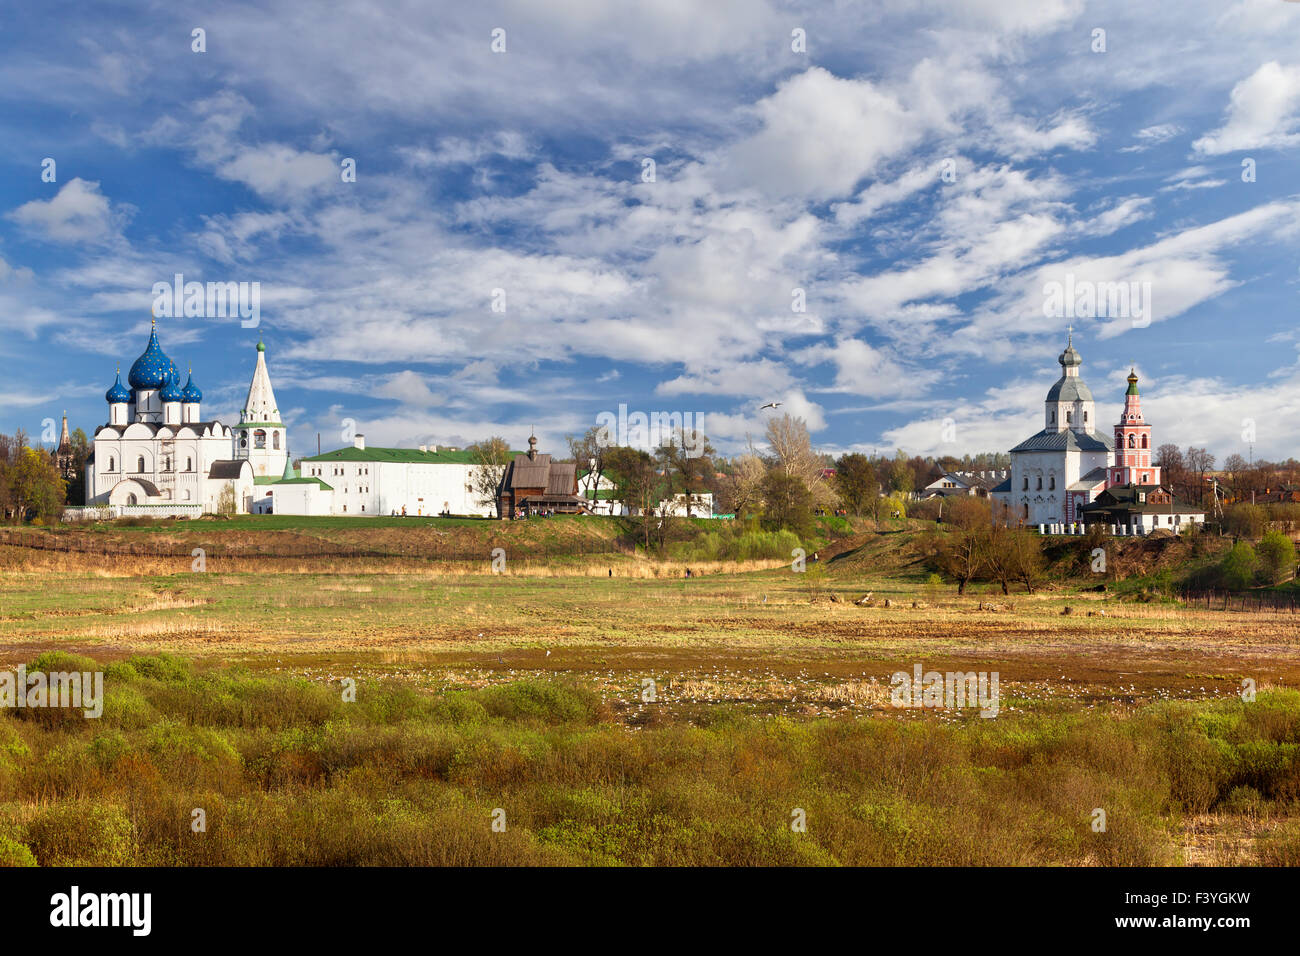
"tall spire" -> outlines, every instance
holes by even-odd
[[[265,347],[259,336],[256,364],[247,398],[241,413],[241,423],[263,423],[281,425],[277,401],[273,392],[265,359]]]

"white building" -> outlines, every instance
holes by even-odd
[[[1006,470],[987,470],[983,471],[965,471],[947,472],[926,486],[920,493],[920,498],[963,496],[988,497],[992,490],[1009,478],[1010,472]]]
[[[609,516],[629,516],[631,512],[627,505],[617,498],[617,485],[603,473],[597,483],[594,471],[589,470],[578,476],[579,496],[585,499],[591,514]],[[670,499],[661,500],[656,506],[656,514],[666,514],[671,517],[685,517],[689,508],[691,517],[713,518],[714,514],[713,496],[711,492],[687,495],[678,493]]]
[[[276,482],[267,487],[276,514],[325,514],[363,516],[402,514],[413,516],[460,515],[465,516],[496,516],[495,500],[480,501],[473,488],[473,473],[478,466],[471,452],[425,446],[417,449],[366,447],[364,435],[356,435],[353,446],[302,459],[297,478]]]
[[[1178,531],[1189,525],[1203,523],[1206,515],[1193,505],[1181,506],[1161,483],[1160,467],[1154,465],[1151,427],[1143,420],[1136,372],[1130,372],[1124,410],[1112,437],[1096,431],[1096,409],[1092,394],[1078,374],[1082,359],[1072,345],[1072,338],[1060,358],[1062,377],[1049,391],[1045,405],[1045,428],[1011,450],[1012,465],[1010,478],[992,490],[993,499],[1000,503],[1008,520],[1028,526],[1081,530],[1086,523],[1114,527],[1118,533],[1143,534],[1159,528]]]
[[[1107,471],[1112,462],[1113,446],[1109,437],[1096,431],[1096,413],[1093,395],[1079,375],[1081,357],[1073,347],[1072,339],[1058,359],[1063,375],[1050,389],[1045,402],[1043,429],[1011,449],[1010,478],[992,490],[993,497],[1009,509],[1009,518],[1027,525],[1081,522],[1076,507],[1091,501],[1106,485]]]
[[[95,430],[85,474],[86,505],[114,515],[190,516],[217,511],[223,493],[232,494],[236,511],[249,511],[253,493],[253,472],[248,462],[232,459],[233,432],[217,420],[203,421],[201,411],[202,394],[191,378],[182,389],[176,366],[160,349],[155,322],[146,350],[132,365],[128,376],[129,390],[120,381],[120,374],[105,396],[109,406],[109,422]]]

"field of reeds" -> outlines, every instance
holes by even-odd
[[[1300,693],[1264,693],[1254,702],[1156,703],[1129,713],[1079,712],[963,722],[761,718],[724,706],[703,717],[630,730],[594,691],[566,681],[527,679],[473,690],[451,689],[431,694],[383,681],[361,681],[351,702],[338,684],[192,663],[166,656],[144,656],[107,665],[105,714],[95,721],[61,710],[14,710],[0,717],[0,859],[11,865],[389,865],[622,864],[785,865],[1179,864],[1190,860],[1291,865],[1300,863],[1300,830],[1292,816],[1300,791]],[[94,669],[95,662],[55,653],[30,662],[45,671]]]

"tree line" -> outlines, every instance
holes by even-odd
[[[77,491],[60,473],[53,453],[32,446],[25,432],[20,429],[13,435],[0,434],[0,516],[6,522],[38,521],[42,523],[57,521],[71,494]],[[84,449],[85,435],[78,429]],[[78,476],[84,472],[79,467]],[[84,455],[80,461],[84,467]]]

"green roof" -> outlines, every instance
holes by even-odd
[[[255,476],[254,481],[255,485],[264,485],[273,484],[279,482],[282,478],[269,476]]]
[[[364,448],[346,447],[319,455],[302,459],[311,462],[379,462],[445,464],[478,464],[473,452],[461,450],[455,451],[422,452],[418,449],[371,447]]]
[[[309,477],[297,477],[299,478],[285,479],[275,482],[276,485],[290,485],[313,484],[317,485],[325,490],[334,490],[331,486],[319,478]]]

